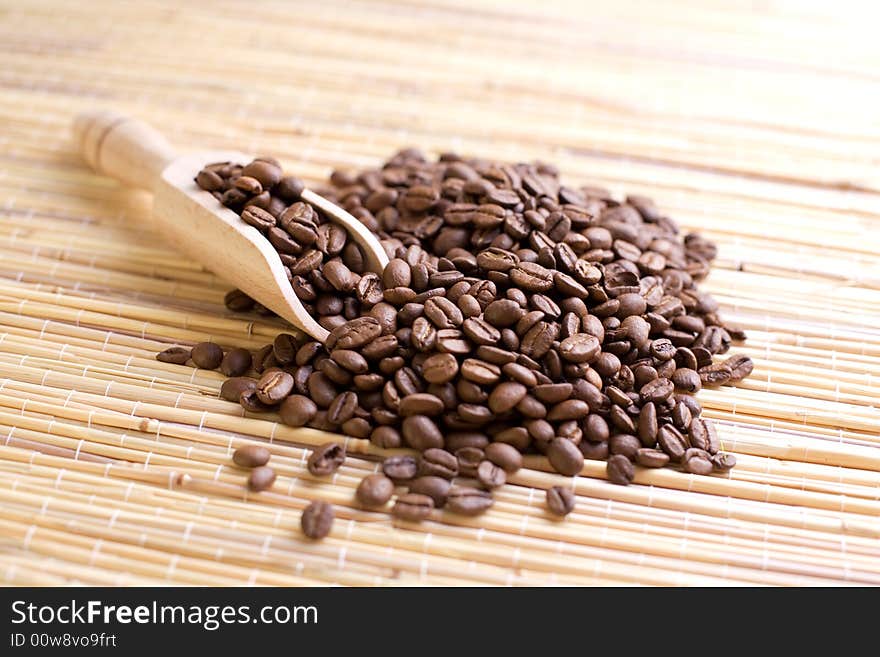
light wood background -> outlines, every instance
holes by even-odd
[[[880,582],[880,122],[880,56],[873,3],[781,1],[749,2],[526,2],[461,0],[277,2],[81,2],[0,0],[0,550],[0,583],[17,584],[874,584]],[[501,491],[494,510],[474,520],[439,512],[420,526],[392,521],[388,513],[359,511],[352,501],[353,486],[376,465],[374,449],[349,440],[354,456],[331,482],[315,482],[303,468],[308,446],[327,439],[317,432],[285,428],[216,398],[221,375],[155,362],[154,353],[167,344],[213,339],[225,345],[260,347],[281,324],[227,314],[221,303],[228,286],[156,239],[150,227],[149,198],[91,174],[75,155],[67,132],[74,113],[97,107],[114,108],[153,122],[181,149],[229,148],[277,155],[298,174],[318,180],[336,166],[373,166],[403,146],[557,163],[569,183],[597,183],[620,193],[647,193],[687,228],[700,229],[720,244],[719,262],[708,283],[729,318],[746,326],[755,373],[738,387],[704,391],[700,397],[740,464],[728,476],[696,477],[670,470],[639,472],[636,486],[608,485],[602,463],[590,462],[574,480],[548,473],[538,458]],[[251,439],[271,440],[280,477],[272,493],[247,496],[228,455],[235,445]],[[332,535],[321,543],[303,540],[298,513],[315,497],[334,502],[339,512]],[[544,512],[543,488],[571,484],[579,495],[577,511],[561,523]]]

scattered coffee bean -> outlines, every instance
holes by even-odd
[[[435,508],[442,508],[446,503],[448,493],[451,487],[451,482],[447,479],[436,476],[427,475],[418,477],[408,483],[409,492],[428,496],[433,500]]]
[[[192,350],[181,347],[172,347],[157,354],[156,359],[162,362],[184,365],[190,358]]]
[[[635,472],[633,464],[626,456],[620,455],[613,455],[608,459],[607,464],[606,471],[608,479],[611,483],[622,485],[627,485],[633,480]]]
[[[390,499],[394,491],[394,483],[385,475],[376,473],[367,476],[362,479],[356,490],[356,496],[358,501],[367,506],[382,506]]]
[[[327,476],[334,473],[344,462],[346,456],[344,447],[338,443],[332,442],[320,446],[311,453],[307,462],[307,467],[310,473],[315,476]]]
[[[277,475],[273,469],[266,465],[256,467],[251,471],[247,482],[250,490],[257,492],[269,489],[274,483]]]
[[[570,489],[559,486],[553,486],[546,491],[546,499],[548,510],[554,515],[562,517],[567,515],[573,511],[575,507],[575,495]]]
[[[218,345],[208,342],[203,342],[194,346],[191,353],[191,357],[195,365],[200,368],[212,370],[219,367],[223,358],[223,351]]]
[[[252,364],[252,356],[249,350],[238,348],[234,348],[227,352],[223,358],[220,365],[220,370],[225,376],[232,377],[238,377],[246,373],[250,368]]]
[[[492,495],[487,491],[466,487],[453,486],[449,491],[447,495],[446,509],[461,515],[472,516],[482,513],[489,509],[493,503]]]
[[[426,518],[434,508],[434,501],[431,496],[415,493],[407,493],[397,498],[391,512],[396,517],[408,521],[417,522]]]
[[[249,468],[254,468],[267,465],[272,453],[264,446],[255,444],[250,444],[236,449],[232,457],[234,463],[242,467]]]
[[[332,505],[326,502],[319,500],[315,500],[308,505],[301,514],[301,527],[303,532],[308,538],[315,539],[320,539],[326,537],[331,531],[335,515],[334,509]]]

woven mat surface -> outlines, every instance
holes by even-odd
[[[0,6],[0,497],[0,581],[8,585],[114,584],[407,585],[678,584],[682,585],[880,583],[880,113],[880,58],[874,20],[840,2],[711,3],[696,0],[544,3],[448,0],[281,2],[2,2]],[[475,520],[438,512],[419,526],[353,505],[353,486],[378,463],[362,441],[348,440],[353,455],[331,482],[316,482],[303,466],[309,448],[328,436],[275,424],[273,417],[245,418],[238,406],[218,399],[221,374],[155,362],[154,353],[167,345],[212,339],[226,346],[260,347],[279,331],[281,323],[229,314],[221,303],[228,284],[173,252],[151,229],[149,197],[89,172],[70,143],[69,126],[76,112],[104,107],[125,111],[159,126],[181,151],[220,148],[274,154],[291,170],[316,181],[335,167],[375,165],[401,147],[557,163],[566,182],[650,195],[687,229],[699,229],[720,244],[720,257],[706,286],[722,304],[725,317],[744,326],[756,372],[739,386],[703,391],[699,396],[739,463],[729,475],[702,477],[671,470],[639,471],[632,487],[607,483],[603,463],[589,462],[574,480],[549,473],[538,458],[513,478],[489,513]],[[229,457],[234,446],[253,439],[270,441],[279,478],[272,492],[248,496]],[[338,506],[332,535],[322,542],[305,541],[298,526],[301,508],[318,497]],[[544,512],[544,488],[556,484],[572,486],[578,495],[577,511],[560,523]]]

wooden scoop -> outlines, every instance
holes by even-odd
[[[157,226],[169,243],[311,336],[323,342],[329,334],[305,309],[287,279],[279,255],[260,232],[195,184],[194,177],[205,164],[220,161],[247,163],[253,159],[239,152],[209,151],[178,156],[162,134],[144,123],[114,112],[95,112],[78,115],[72,129],[83,157],[96,172],[110,176],[130,186],[152,191],[154,195],[153,212]],[[370,271],[381,274],[388,261],[387,255],[376,237],[359,221],[343,209],[309,190],[304,190],[301,198],[323,212],[325,216],[344,227],[350,236],[362,249]]]

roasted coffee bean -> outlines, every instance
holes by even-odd
[[[585,363],[592,362],[600,354],[600,345],[598,339],[591,335],[584,333],[578,333],[569,337],[562,341],[559,347],[559,353],[565,360],[575,363]]]
[[[484,452],[487,459],[508,473],[514,473],[522,467],[523,461],[521,452],[514,444],[506,442],[495,442],[485,447]],[[495,440],[499,441],[499,436],[495,435]]]
[[[246,294],[240,290],[234,289],[226,294],[224,298],[224,305],[230,310],[236,312],[246,312],[250,310],[254,307],[254,300]]]
[[[430,496],[417,493],[407,493],[397,498],[391,512],[393,516],[404,520],[416,522],[420,521],[429,516],[434,507],[434,500]]]
[[[403,417],[418,415],[437,416],[445,410],[445,405],[441,399],[432,394],[426,393],[416,393],[405,396],[401,399],[399,404],[398,413]]]
[[[574,494],[570,489],[559,486],[553,486],[546,491],[546,501],[548,509],[555,516],[563,517],[574,511],[576,499]]]
[[[663,425],[658,432],[658,442],[660,447],[670,458],[674,462],[679,462],[687,448],[687,444],[679,431],[670,425]]]
[[[357,395],[353,392],[349,391],[345,391],[337,396],[330,405],[327,410],[327,421],[334,425],[340,425],[352,418],[357,407],[358,403]]]
[[[402,443],[402,437],[397,429],[390,426],[381,426],[374,428],[370,435],[370,442],[381,448],[390,449],[400,447]],[[392,416],[392,421],[397,417]]]
[[[706,475],[711,474],[714,469],[714,466],[709,453],[699,449],[692,448],[687,450],[682,458],[682,466],[685,471],[694,474]]]
[[[632,461],[636,459],[638,451],[642,448],[642,444],[638,438],[630,434],[614,434],[609,441],[609,450],[611,454],[622,454]]]
[[[246,223],[265,233],[276,224],[276,219],[272,214],[265,210],[254,205],[250,205],[243,210],[241,214],[241,219]]]
[[[476,477],[480,484],[489,489],[500,487],[506,483],[506,473],[501,467],[488,460],[484,460],[477,467]]]
[[[191,349],[180,347],[172,347],[157,354],[156,359],[162,362],[183,365],[191,358]]]
[[[658,403],[663,402],[671,397],[674,391],[673,383],[669,379],[663,378],[657,378],[643,386],[639,392],[640,399],[645,403],[649,402]]]
[[[446,383],[453,380],[458,373],[459,367],[457,359],[452,354],[436,354],[427,358],[423,364],[422,371],[422,376],[430,383],[439,384]]]
[[[323,444],[314,450],[310,455],[307,464],[308,469],[311,474],[315,476],[327,476],[334,473],[344,463],[346,455],[344,446],[332,442]]]
[[[252,388],[245,388],[240,394],[238,402],[246,411],[260,413],[266,412],[272,409],[271,405],[266,404],[260,400],[257,393],[256,386]]]
[[[418,471],[418,463],[415,457],[409,456],[393,456],[386,458],[383,462],[382,467],[383,473],[394,481],[405,481],[414,478]]]
[[[554,438],[548,445],[546,454],[551,464],[555,470],[561,474],[568,476],[572,476],[580,473],[584,463],[584,459],[583,455],[574,443],[569,440],[562,438]]]
[[[742,355],[735,355],[724,361],[724,365],[731,371],[730,381],[734,382],[742,380],[751,374],[754,368],[753,361],[748,356]]]
[[[233,402],[239,402],[242,393],[246,391],[255,391],[257,386],[257,380],[249,377],[234,377],[226,380],[221,386],[220,393],[221,398]]]
[[[381,335],[382,329],[378,321],[372,317],[361,317],[345,323],[332,331],[325,346],[331,349],[358,349],[373,341]]]
[[[635,459],[636,463],[641,466],[651,468],[657,468],[662,467],[669,463],[670,457],[664,452],[660,450],[649,448],[641,448],[636,452]]]
[[[733,375],[731,369],[724,363],[716,363],[700,368],[698,371],[702,384],[712,386],[722,385],[729,382]]]
[[[468,516],[474,516],[484,512],[492,506],[493,500],[491,493],[479,489],[466,487],[452,486],[448,492],[447,496],[446,509],[455,513]]]
[[[706,451],[711,454],[717,453],[721,447],[720,440],[714,425],[711,421],[700,417],[692,419],[689,428],[689,441],[692,447],[698,448]]]
[[[387,476],[377,473],[363,477],[356,490],[356,498],[362,505],[374,507],[381,506],[388,502],[393,494],[394,490],[394,484]]]
[[[246,373],[250,368],[252,364],[252,356],[250,351],[240,348],[234,348],[227,352],[222,359],[220,366],[220,370],[225,376],[232,377],[238,377]]]
[[[618,454],[610,457],[607,462],[606,473],[608,480],[612,483],[620,485],[627,485],[632,482],[635,474],[635,470],[631,461],[625,456]]]
[[[429,476],[421,476],[409,482],[408,483],[408,492],[414,494],[425,495],[429,497],[433,500],[435,508],[442,508],[446,503],[448,493],[451,487],[451,482],[447,479],[436,476],[427,475]]]
[[[430,448],[421,453],[419,460],[419,474],[423,476],[428,475],[441,477],[447,479],[453,479],[458,473],[458,460],[456,456],[450,452],[439,448]]]
[[[485,455],[483,449],[475,446],[466,446],[456,449],[455,453],[458,463],[458,471],[461,476],[470,477],[475,477],[477,472],[477,468],[484,458]]]
[[[277,476],[274,470],[270,467],[266,465],[262,465],[252,469],[248,477],[247,482],[248,488],[255,492],[263,491],[269,489],[274,483]]]
[[[702,386],[701,376],[696,371],[690,368],[679,367],[675,371],[672,377],[672,381],[676,389],[692,394],[698,393]]]
[[[218,345],[208,342],[203,342],[194,346],[191,353],[191,357],[194,364],[199,368],[213,370],[219,367],[223,358],[223,351]]]
[[[711,461],[716,471],[725,472],[734,467],[736,463],[736,459],[734,455],[729,453],[719,452],[711,456]]]
[[[256,390],[257,397],[265,404],[272,405],[280,403],[292,392],[294,384],[294,379],[289,373],[279,370],[265,372],[259,381]]]
[[[506,413],[512,409],[523,400],[527,393],[527,388],[520,383],[514,382],[504,382],[495,387],[488,397],[488,404],[490,409],[493,413],[500,414]]]
[[[236,449],[232,457],[233,462],[240,467],[250,468],[254,468],[266,465],[270,459],[271,453],[265,446],[256,444],[249,444]]]
[[[295,394],[287,397],[281,404],[279,408],[279,414],[282,422],[287,425],[295,427],[306,426],[314,417],[318,410],[317,405],[309,398],[302,395]]]
[[[314,500],[303,511],[301,517],[301,527],[303,532],[308,538],[315,539],[320,539],[326,537],[331,531],[335,515],[334,509],[332,505],[326,502],[319,500]]]

